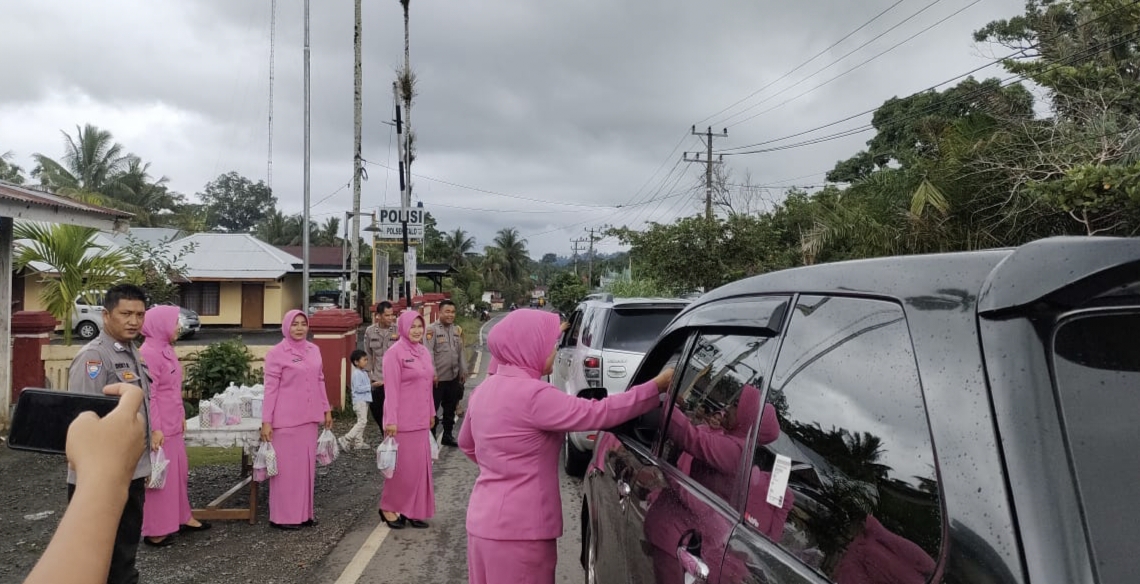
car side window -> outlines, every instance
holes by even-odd
[[[593,332],[594,324],[598,319],[599,309],[595,307],[587,310],[582,321],[579,335],[581,344],[586,347],[594,347],[594,336]]]
[[[564,337],[563,344],[564,347],[572,347],[577,345],[582,323],[583,311],[579,309],[573,312],[569,318],[570,326],[566,332]]]
[[[905,314],[899,305],[885,301],[838,297],[803,296],[798,299],[777,360],[760,428],[745,506],[745,524],[774,541],[834,582],[882,582],[881,574],[892,573],[891,582],[922,584],[934,574],[943,527],[930,431]]]
[[[683,369],[677,372],[680,379],[673,395],[674,406],[668,418],[661,455],[662,459],[727,503],[732,504],[736,499],[746,466],[746,457],[751,457],[750,441],[762,413],[764,402],[762,392],[777,344],[773,337],[741,333],[703,333],[699,335]]]

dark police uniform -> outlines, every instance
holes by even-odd
[[[455,441],[453,432],[455,420],[456,408],[463,396],[464,390],[463,378],[467,370],[467,366],[463,348],[462,328],[457,325],[445,325],[440,322],[435,322],[428,327],[425,336],[425,345],[431,350],[437,381],[434,390],[434,403],[437,410],[442,406],[442,423],[443,431],[441,442],[453,445]]]
[[[145,394],[140,410],[146,421],[146,435],[147,447],[139,461],[130,484],[128,498],[120,520],[112,554],[108,584],[136,584],[140,579],[135,563],[138,545],[141,537],[146,478],[151,473],[149,404],[150,398],[150,375],[138,351],[132,343],[120,343],[104,332],[81,349],[70,366],[68,391],[76,393],[102,394],[104,386],[122,382],[138,385]],[[74,495],[75,474],[69,470],[68,479],[68,501]]]

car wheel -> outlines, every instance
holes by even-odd
[[[567,475],[580,478],[584,476],[587,467],[591,457],[589,452],[583,452],[575,447],[567,436],[564,440],[564,469]]]
[[[98,327],[94,322],[88,321],[83,321],[76,327],[75,332],[78,337],[83,340],[90,340],[95,338],[99,333]]]

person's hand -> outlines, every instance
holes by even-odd
[[[260,436],[262,442],[271,442],[273,433],[272,428],[269,423],[264,423],[261,425]]]
[[[434,429],[437,421],[435,417],[434,416],[430,418],[429,427],[430,429]]]
[[[669,367],[657,375],[654,379],[660,393],[664,393],[668,391],[671,385],[674,375],[674,368]]]
[[[381,381],[375,381],[373,382],[372,382],[371,386],[375,388],[375,387],[379,387],[383,385],[383,382]]]
[[[569,321],[563,321],[560,325],[560,332],[564,332],[570,328],[570,324]]]
[[[164,442],[164,434],[160,431],[154,430],[151,434],[151,447],[152,451],[157,451],[163,446]]]
[[[385,426],[384,430],[385,436],[393,437],[397,435],[397,427],[394,423],[389,425]]]
[[[118,406],[101,419],[93,412],[83,412],[72,422],[68,429],[65,450],[69,466],[75,470],[78,480],[97,484],[102,482],[127,485],[146,447],[146,422],[138,411],[145,396],[140,387],[126,383],[118,383],[104,387],[103,394],[120,396]]]
[[[182,422],[182,428],[183,432],[185,432],[187,428],[187,423],[186,419],[183,419]]]
[[[467,375],[463,374],[460,374],[459,378],[458,376],[458,381],[460,385],[464,385],[465,384],[467,379]]]
[[[333,424],[331,410],[325,413],[324,423],[325,429],[331,429]]]
[[[436,376],[433,376],[433,387],[438,385],[439,380],[438,375],[434,375]]]

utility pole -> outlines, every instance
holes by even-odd
[[[584,250],[578,245],[587,241],[583,238],[581,238],[570,241],[573,245],[573,263],[574,273],[576,277],[578,274],[578,256],[579,252]]]
[[[589,232],[588,245],[589,262],[588,281],[588,288],[592,289],[593,285],[593,277],[594,245],[595,242],[598,238],[594,235],[596,230],[595,228],[591,228],[587,231]]]
[[[354,164],[353,185],[352,238],[347,245],[347,258],[350,265],[350,279],[348,287],[348,306],[353,312],[357,310],[358,297],[357,290],[359,279],[359,261],[358,256],[360,233],[360,219],[362,159],[362,0],[355,0],[354,47]]]
[[[310,106],[311,93],[310,72],[310,0],[304,0],[304,38],[303,97],[304,107],[303,125],[304,131],[303,166],[303,285],[302,309],[307,316],[309,310],[310,284],[310,187],[311,174],[310,163],[311,135],[310,123],[311,119]]]
[[[273,142],[273,131],[274,127],[273,112],[274,101],[275,67],[275,47],[276,25],[277,0],[271,0],[271,6],[269,70],[268,139],[267,180],[267,185],[272,193],[273,182],[272,176]]]
[[[704,134],[698,133],[694,125],[691,131],[693,135],[705,138],[707,155],[705,160],[701,160],[700,153],[694,153],[694,158],[689,158],[687,152],[683,153],[683,161],[688,162],[706,163],[706,186],[705,209],[706,220],[712,221],[713,216],[712,203],[713,181],[713,164],[723,164],[723,155],[716,161],[713,160],[713,139],[717,137],[727,138],[727,129],[725,128],[722,133],[714,134],[710,126]]]
[[[396,83],[393,83],[393,88],[396,95],[396,120],[397,142],[400,147],[399,158],[399,181],[402,205],[401,214],[401,222],[403,234],[402,240],[404,256],[403,262],[404,270],[404,280],[403,285],[407,308],[412,308],[412,288],[411,283],[415,277],[415,273],[408,273],[414,270],[414,260],[409,262],[410,250],[408,227],[408,213],[410,209],[410,194],[407,189],[405,160],[403,151],[403,126],[400,102]]]

